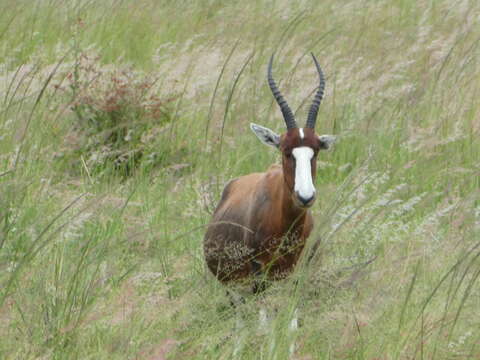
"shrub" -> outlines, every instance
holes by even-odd
[[[72,109],[74,116],[73,134],[70,139],[74,138],[75,145],[73,151],[75,161],[81,156],[90,170],[97,173],[110,168],[128,176],[140,164],[140,159],[147,159],[151,162],[155,162],[156,155],[152,153],[152,144],[156,135],[171,121],[170,111],[172,102],[176,99],[175,95],[163,100],[155,94],[158,78],[134,70],[130,67],[118,68],[108,65],[100,65],[98,56],[92,56],[82,53],[74,64],[73,71],[66,73],[66,80],[62,86],[56,86],[72,99]]]

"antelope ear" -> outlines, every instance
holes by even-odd
[[[318,137],[320,141],[320,149],[329,149],[336,141],[336,137],[332,135],[320,135]]]
[[[280,136],[271,130],[265,127],[252,123],[250,125],[251,130],[255,133],[255,134],[264,144],[272,146],[278,148],[280,143]]]

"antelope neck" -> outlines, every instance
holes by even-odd
[[[283,176],[281,180],[283,185],[281,188],[281,192],[279,195],[281,200],[282,212],[282,217],[287,225],[287,229],[291,228],[293,223],[298,224],[293,227],[295,227],[303,223],[302,220],[307,213],[308,209],[302,208],[297,205],[294,201],[293,196],[295,196],[293,190],[291,190],[288,184]]]

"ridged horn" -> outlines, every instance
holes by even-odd
[[[324,94],[325,84],[325,80],[323,72],[318,62],[313,53],[311,53],[316,66],[319,77],[319,86],[314,98],[313,102],[309,110],[306,125],[306,127],[314,129],[320,104]]]
[[[272,67],[274,55],[272,53],[268,67],[268,77],[267,75],[269,85],[274,97],[280,108],[284,118],[288,130],[289,129],[296,128],[298,127],[295,120],[293,113],[288,105],[286,101],[283,97],[274,80],[272,74]]]

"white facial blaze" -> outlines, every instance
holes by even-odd
[[[303,128],[299,128],[299,134],[301,139],[304,139],[304,133]]]
[[[314,154],[314,150],[309,147],[304,146],[302,147],[294,148],[292,152],[296,162],[295,171],[295,178],[294,191],[301,197],[305,199],[309,199],[315,195],[315,189],[313,183],[311,172],[311,160]]]

